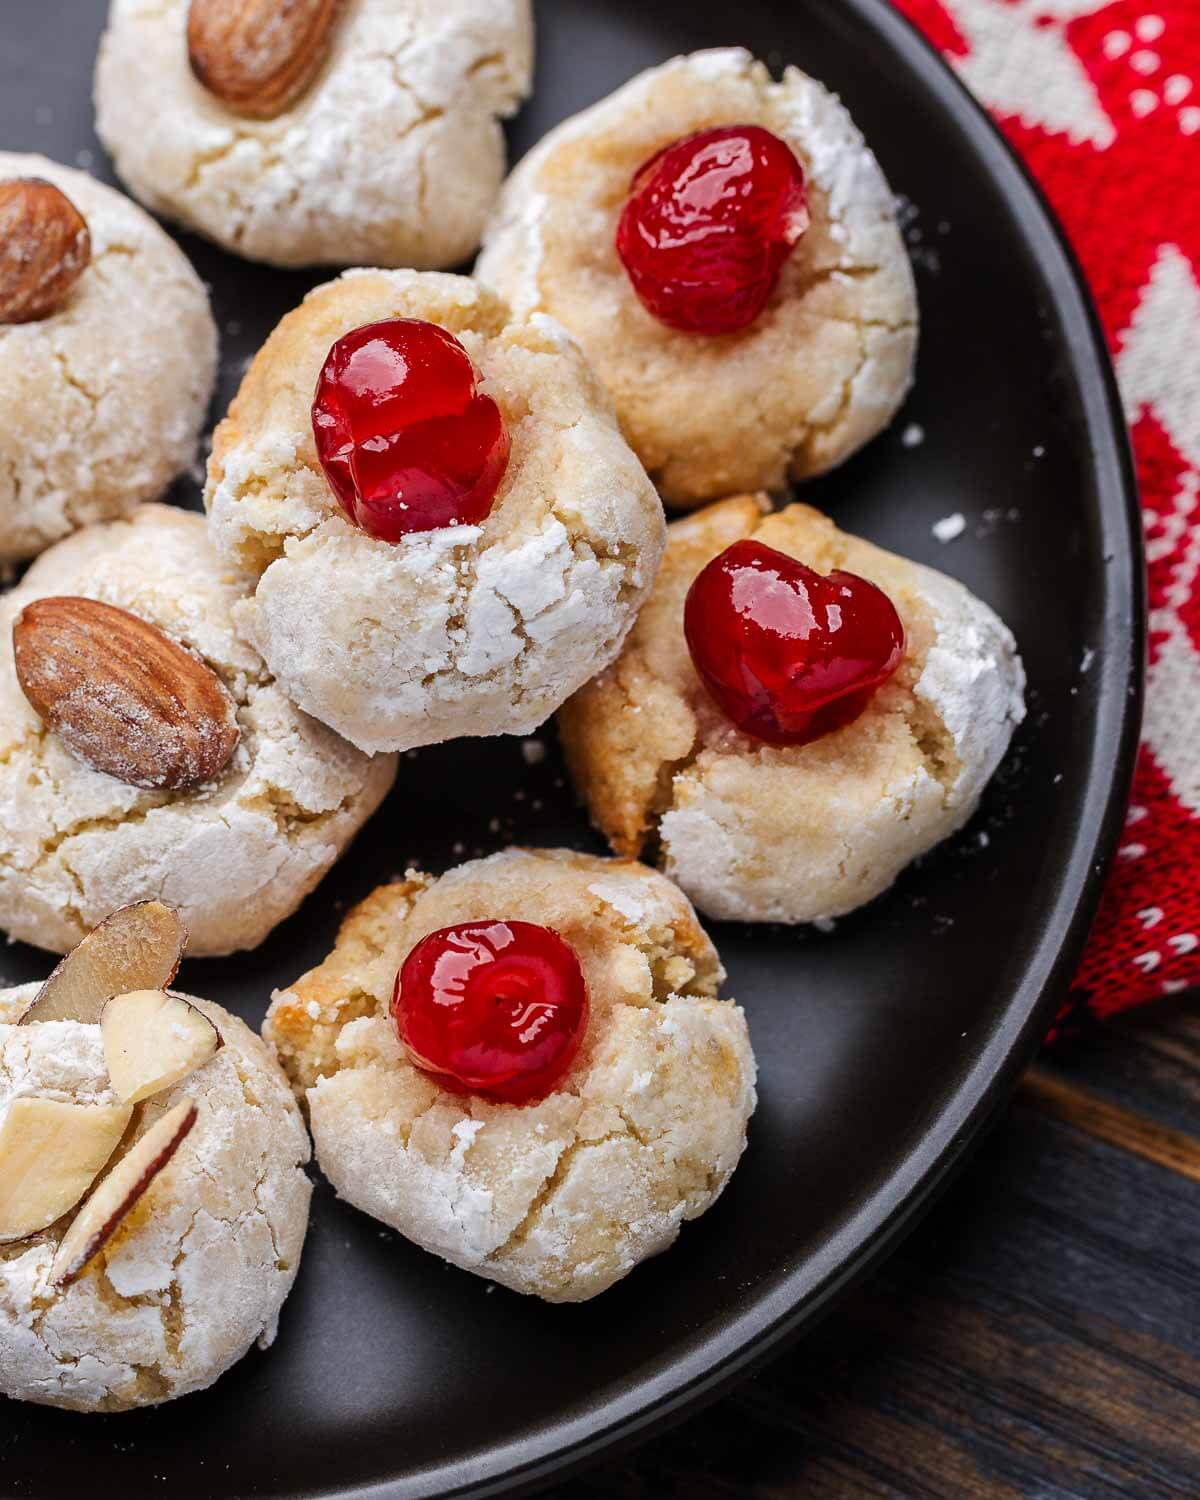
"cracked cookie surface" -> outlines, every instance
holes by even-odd
[[[891,194],[874,157],[836,96],[792,67],[778,84],[744,49],[725,49],[678,58],[633,79],[610,97],[556,128],[513,170],[488,228],[476,275],[505,295],[519,314],[546,311],[575,336],[613,393],[623,430],[668,502],[686,507],[743,490],[772,489],[835,466],[889,423],[910,384],[917,334],[916,293]],[[708,338],[677,332],[658,322],[639,302],[615,252],[616,225],[636,170],[663,147],[694,132],[729,124],[759,124],[789,143],[804,167],[812,222],[785,266],[768,306],[752,326],[738,334]]]
[[[735,1004],[715,998],[724,975],[716,952],[680,891],[645,866],[562,851],[512,850],[458,867],[437,879],[410,872],[404,881],[380,888],[347,918],[330,958],[273,999],[264,1031],[308,1108],[318,1162],[341,1196],[454,1264],[515,1289],[558,1302],[589,1299],[675,1240],[682,1222],[702,1214],[723,1190],[745,1146],[747,1121],[755,1106],[755,1065],[743,1013]],[[447,925],[489,917],[531,921],[553,928],[576,950],[589,988],[590,1019],[579,1055],[555,1090],[539,1103],[519,1106],[450,1093],[409,1061],[388,1014],[395,978],[404,956],[422,937]]]
[[[369,758],[293,707],[274,682],[259,655],[235,633],[231,611],[242,594],[238,578],[211,550],[203,516],[149,504],[128,520],[87,528],[46,552],[0,605],[0,925],[11,937],[64,953],[117,906],[156,896],[178,907],[190,931],[189,953],[196,957],[255,947],[317,884],[386,794],[396,774],[393,756]],[[129,610],[194,652],[216,672],[234,699],[241,740],[230,764],[214,782],[186,791],[146,791],[123,783],[78,760],[36,714],[19,687],[14,668],[10,626],[24,606],[37,597],[78,594]]]
[[[514,113],[531,84],[534,26],[529,0],[345,0],[334,28],[331,52],[312,84],[290,108],[269,121],[240,117],[202,87],[189,68],[185,35],[189,0],[113,0],[96,70],[97,130],[129,188],[147,205],[246,257],[282,265],[354,264],[432,268],[457,265],[472,255],[506,169],[501,119]]]
[[[208,1063],[154,1101],[169,1106],[187,1097],[198,1105],[198,1122],[95,1262],[74,1285],[59,1291],[49,1285],[50,1265],[75,1211],[46,1231],[0,1247],[0,1390],[10,1397],[85,1411],[119,1411],[172,1399],[210,1385],[257,1341],[265,1348],[273,1339],[280,1311],[295,1279],[307,1228],[311,1185],[304,1169],[311,1155],[308,1135],[286,1081],[257,1035],[219,1006],[188,997],[220,1031],[224,1045]],[[0,1112],[17,1096],[38,1096],[82,1104],[114,1104],[99,1027],[71,1021],[6,1025],[38,987],[0,992]]]
[[[213,442],[206,495],[215,543],[231,560],[260,577],[236,617],[295,703],[367,751],[405,749],[457,737],[530,732],[616,653],[655,577],[666,530],[661,505],[644,471],[618,431],[607,395],[574,344],[547,318],[516,319],[498,298],[466,278],[433,273],[354,271],[315,290],[281,322],[258,354]],[[393,317],[422,318],[450,330],[463,344],[506,420],[512,455],[492,509],[482,524],[409,533],[397,545],[372,538],[346,521],[316,457],[310,411],[317,376],[333,342],[355,327]]]
[[[558,722],[569,766],[594,821],[620,854],[633,858],[655,843],[664,869],[705,913],[717,919],[805,923],[843,915],[882,893],[906,865],[967,822],[1024,714],[1024,674],[1012,635],[993,611],[956,581],[839,531],[829,519],[801,504],[771,514],[766,496],[724,500],[670,526],[663,570],[620,658],[564,706]],[[863,576],[886,591],[905,624],[906,658],[853,724],[801,747],[773,747],[740,734],[709,698],[694,669],[683,634],[683,605],[693,579],[709,561],[735,542],[750,536],[826,574],[837,567]]]
[[[45,319],[0,327],[0,566],[33,557],[53,542],[86,524],[128,514],[143,502],[157,498],[177,474],[192,463],[216,375],[217,336],[204,287],[182,252],[139,206],[85,174],[40,157],[0,152],[0,179],[34,176],[49,180],[71,199],[89,225],[93,259],[61,307]]]

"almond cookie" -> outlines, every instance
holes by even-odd
[[[0,605],[0,926],[13,938],[65,952],[114,906],[156,895],[179,906],[191,929],[193,955],[215,955],[255,946],[312,891],[386,794],[396,774],[394,757],[368,758],[294,708],[231,621],[239,583],[210,548],[203,516],[149,504],[129,520],[86,528],[45,553]],[[129,707],[119,695],[148,688],[114,673],[127,656],[144,666],[151,650],[167,718],[149,716],[159,700],[142,698]],[[218,705],[205,733],[176,715],[195,685]],[[129,642],[120,633],[121,625],[138,632]],[[116,720],[95,716],[107,704]]]
[[[125,995],[88,1019],[38,1020],[35,985],[0,993],[0,1386],[6,1396],[83,1411],[115,1412],[158,1403],[207,1387],[258,1342],[264,1349],[274,1338],[280,1311],[295,1280],[307,1228],[311,1187],[304,1169],[311,1155],[307,1132],[286,1081],[261,1041],[243,1022],[210,1002],[172,994]],[[177,1012],[198,1038],[189,1056],[179,1054]],[[136,1045],[112,1016],[133,1001]],[[36,1156],[36,1172],[21,1170]]]
[[[228,559],[256,576],[251,597],[236,612],[239,624],[294,702],[366,751],[405,749],[457,737],[530,732],[617,651],[655,577],[665,531],[661,505],[644,471],[618,432],[607,395],[574,345],[549,318],[516,319],[499,299],[469,279],[432,273],[353,271],[315,290],[279,325],[257,356],[214,440],[206,495],[215,543]],[[442,422],[423,422],[388,439],[382,462],[399,443],[410,484],[383,485],[383,501],[366,517],[328,477],[381,461],[367,437],[348,461],[318,452],[314,393],[328,390],[340,352],[374,330],[435,341],[432,363],[405,362],[399,350],[380,349],[419,388],[410,402],[424,411],[434,397],[470,407]],[[431,469],[461,461],[472,469],[461,492]],[[449,493],[463,500],[428,516],[401,497],[419,495],[440,505]],[[446,430],[453,436],[428,455],[411,447]]]
[[[967,822],[1023,715],[1024,674],[1011,634],[994,613],[956,581],[839,531],[829,519],[801,504],[770,515],[765,497],[736,497],[672,524],[660,579],[620,658],[564,706],[558,722],[569,765],[593,819],[619,853],[632,858],[653,844],[664,868],[704,913],[717,919],[806,923],[843,915],[882,893],[906,865]],[[775,743],[743,730],[701,679],[685,630],[685,611],[697,635],[706,627],[694,618],[697,577],[749,539],[833,579],[813,579],[864,591],[897,622],[902,645],[852,703],[850,722],[833,723],[803,743]],[[717,649],[756,611],[754,598],[741,597],[737,621],[715,620]],[[737,663],[747,680],[770,681],[770,661],[761,655]],[[817,604],[811,610],[841,612],[850,625],[846,601]],[[785,696],[794,679],[780,671]],[[845,664],[817,664],[834,675]]]
[[[204,288],[183,253],[138,206],[90,177],[38,156],[0,152],[0,567],[24,560],[84,524],[129,514],[142,502],[156,498],[193,459],[216,373],[217,336]],[[38,266],[37,287],[16,284],[28,267]]]
[[[675,1240],[682,1222],[702,1214],[720,1194],[740,1157],[755,1099],[755,1065],[742,1010],[715,997],[724,975],[716,952],[686,899],[664,878],[641,866],[563,851],[511,850],[432,878],[412,872],[401,882],[380,888],[347,918],[331,957],[273,1000],[264,1031],[308,1108],[319,1163],[341,1196],[457,1266],[552,1302],[580,1301],[594,1296]],[[414,971],[430,944],[442,946],[433,979],[462,985],[446,998],[485,1005],[470,1021],[486,1029],[497,1008],[511,1002],[522,1048],[570,1040],[548,1071],[530,1077],[528,1055],[513,1056],[515,1030],[484,1045],[472,1032],[426,1036],[414,1054],[422,995]],[[561,1030],[570,995],[557,1009],[545,1002],[566,968],[575,979],[573,1036]]]
[[[531,85],[534,27],[529,0],[312,0],[282,8],[265,0],[112,0],[94,78],[98,132],[130,190],[153,210],[204,234],[238,255],[283,266],[360,264],[433,268],[454,266],[473,255],[505,171],[505,146],[500,120],[514,113]]]
[[[476,275],[499,290],[522,316],[541,310],[558,319],[578,340],[613,393],[623,430],[669,503],[685,507],[742,490],[773,489],[837,465],[890,422],[911,381],[918,327],[915,288],[890,191],[873,155],[837,97],[793,67],[778,82],[743,49],[727,49],[674,59],[635,78],[610,97],[556,128],[513,170],[487,232]],[[712,335],[670,326],[644,304],[618,251],[617,238],[636,178],[641,184],[667,147],[735,126],[748,127],[770,156],[759,161],[770,203],[782,202],[778,249],[785,259],[760,281],[756,316],[738,330]],[[670,247],[687,238],[705,207],[689,201]],[[775,246],[742,244],[730,266],[760,262]],[[776,197],[789,162],[796,191],[790,203]],[[710,260],[696,267],[688,295],[714,273]],[[696,174],[693,162],[678,171],[682,185]],[[730,170],[727,154],[715,164],[718,176]],[[733,300],[719,287],[722,316]]]

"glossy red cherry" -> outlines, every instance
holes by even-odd
[[[588,1015],[588,998],[582,970],[574,950],[551,929],[522,921],[483,921],[449,927],[430,934],[413,948],[400,968],[391,1009],[400,1037],[417,1066],[436,1075],[447,1086],[519,1105],[545,1097],[569,1067],[581,1042]]]
[[[447,330],[421,320],[395,319],[362,326],[338,340],[330,350],[318,379],[311,415],[317,452],[328,481],[348,517],[371,536],[394,543],[407,533],[481,521],[488,515],[509,460],[509,435],[499,408],[491,398],[477,393],[477,373],[465,349]]]
[[[704,568],[690,587],[684,610],[684,631],[695,668],[717,705],[747,735],[777,745],[801,745],[851,723],[864,711],[873,693],[894,674],[904,655],[904,627],[891,600],[877,586],[854,574],[838,570],[823,576],[783,553],[751,539],[733,544]]]
[[[716,335],[744,329],[760,315],[775,287],[783,264],[809,224],[803,169],[788,144],[761,127],[742,125],[708,130],[679,140],[646,161],[636,174],[618,226],[617,251],[638,296],[649,312],[664,324],[683,332]]]

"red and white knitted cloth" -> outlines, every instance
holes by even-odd
[[[990,112],[1039,180],[1072,240],[1092,286],[1113,355],[1137,456],[1149,562],[1150,658],[1145,732],[1126,829],[1068,1010],[1103,1015],[1200,984],[1200,0],[895,0],[900,9],[924,31]]]

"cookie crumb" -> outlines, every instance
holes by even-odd
[[[919,423],[909,423],[903,430],[901,436],[902,445],[906,448],[910,449],[918,447],[924,442],[925,436],[924,428]]]
[[[546,747],[542,741],[535,739],[525,739],[521,745],[521,752],[526,765],[535,766],[543,762],[546,756]]]
[[[961,512],[955,512],[936,521],[931,528],[932,534],[939,543],[946,544],[956,539],[963,534],[966,526],[965,518]]]

